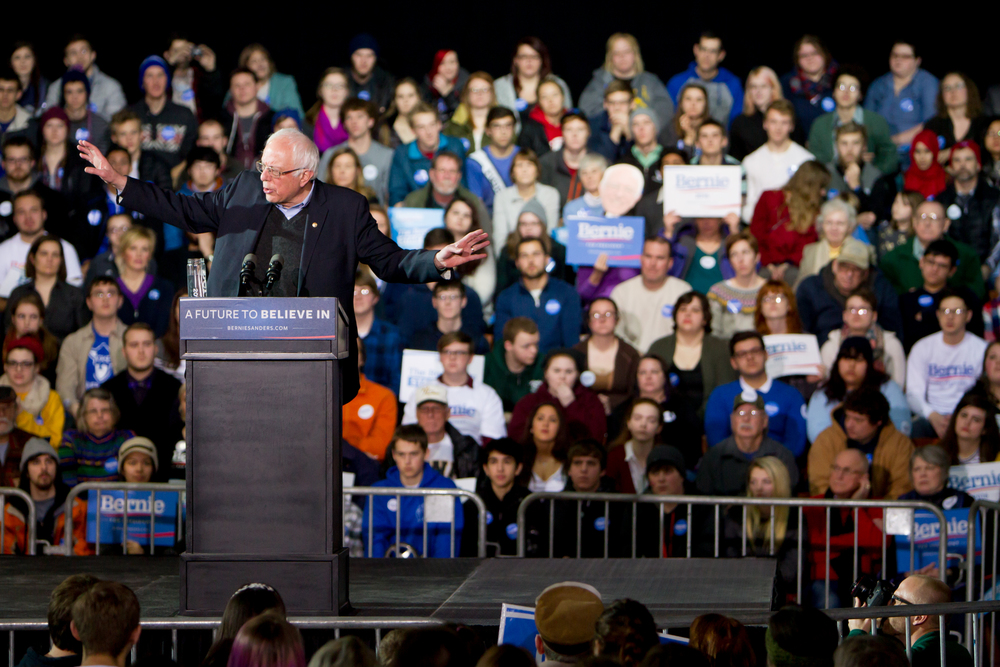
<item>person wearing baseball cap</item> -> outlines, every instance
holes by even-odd
[[[596,635],[596,623],[605,610],[599,591],[585,583],[567,581],[554,584],[544,589],[535,601],[535,622],[538,632],[535,639],[536,652],[545,655],[545,663],[554,667],[564,664],[572,664],[593,653],[592,643]]]
[[[460,432],[450,420],[451,410],[448,403],[449,388],[436,382],[422,386],[415,392],[414,399],[417,424],[423,428],[427,435],[428,445],[427,462],[441,474],[452,479],[474,477],[478,474],[479,447],[473,438]]]
[[[951,223],[948,232],[949,236],[972,247],[981,258],[988,258],[993,247],[991,240],[994,212],[1000,202],[1000,192],[986,181],[980,179],[982,160],[979,144],[967,138],[951,146],[948,163],[954,179],[938,197]],[[969,137],[978,136],[970,129]],[[995,268],[995,262],[990,268]]]
[[[902,332],[902,319],[899,308],[897,294],[891,283],[877,270],[871,270],[869,249],[865,246],[843,244],[838,256],[821,269],[818,274],[810,276],[801,281],[796,289],[796,298],[804,331],[816,335],[820,345],[826,342],[830,332],[843,327],[843,314],[847,298],[857,287],[866,286],[876,295],[878,303],[878,321],[884,329],[897,333]]]
[[[733,434],[718,444],[710,448],[704,457],[697,474],[696,483],[699,492],[704,495],[735,496],[745,493],[747,470],[752,460],[764,456],[776,456],[788,468],[792,489],[798,484],[798,468],[793,454],[780,443],[767,436],[768,416],[763,398],[753,389],[746,389],[734,399],[730,419]]]

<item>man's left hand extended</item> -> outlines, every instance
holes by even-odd
[[[453,268],[468,262],[486,258],[487,254],[480,252],[490,245],[487,233],[481,229],[469,233],[460,240],[441,249],[435,256],[434,262],[438,270]]]

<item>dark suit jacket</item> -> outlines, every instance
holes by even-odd
[[[141,405],[136,403],[133,391],[128,385],[130,378],[127,370],[122,371],[104,383],[101,387],[111,392],[120,411],[121,416],[115,428],[133,430],[137,436],[143,436],[151,439],[157,448],[158,465],[153,481],[167,481],[170,476],[172,455],[175,445],[180,438],[182,425],[177,414],[178,396],[180,382],[167,373],[159,369],[154,369],[151,378],[153,383]]]
[[[441,277],[434,264],[434,251],[400,249],[393,241],[379,232],[364,196],[347,189],[315,181],[312,197],[307,209],[310,218],[305,231],[297,295],[303,297],[337,297],[348,315],[350,326],[350,355],[341,364],[344,403],[355,397],[358,388],[357,331],[353,308],[354,275],[360,261],[366,264],[381,278],[389,282],[423,283],[438,281]],[[243,257],[254,249],[272,204],[265,199],[258,173],[246,171],[224,188],[210,193],[182,196],[130,178],[120,197],[121,206],[153,215],[167,223],[195,233],[216,232],[215,257],[208,282],[208,294],[213,297],[234,297],[238,295],[240,269]]]

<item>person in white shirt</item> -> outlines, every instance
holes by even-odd
[[[815,159],[811,153],[790,138],[795,125],[794,107],[789,101],[781,99],[771,103],[766,112],[763,125],[768,138],[766,143],[746,157],[742,163],[746,176],[746,196],[743,211],[743,219],[748,221],[752,219],[757,202],[763,192],[782,188],[802,163]]]
[[[940,438],[944,436],[952,413],[965,392],[974,385],[982,370],[986,341],[965,330],[973,315],[973,311],[961,295],[946,288],[939,301],[937,315],[941,330],[918,341],[911,350],[907,365],[907,399],[911,409],[919,418],[914,422],[912,438],[935,437]]]
[[[671,241],[662,237],[655,237],[645,241],[640,262],[641,274],[617,285],[611,292],[611,298],[618,307],[620,318],[615,332],[644,355],[653,342],[672,333],[674,328],[673,309],[678,298],[692,289],[687,282],[667,275],[673,263]]]
[[[13,219],[19,233],[0,244],[0,303],[4,308],[7,299],[15,287],[26,281],[25,273],[28,251],[35,240],[46,234],[44,226],[47,216],[42,198],[34,191],[29,189],[18,193],[13,200]],[[74,247],[62,239],[63,256],[67,274],[66,282],[80,288],[84,281],[78,256]]]
[[[462,434],[473,438],[480,445],[483,438],[495,439],[507,436],[501,399],[493,388],[481,383],[475,383],[467,371],[473,356],[473,344],[471,339],[464,331],[445,333],[437,343],[443,371],[437,382],[447,387],[447,399],[450,410],[449,422]],[[402,425],[417,423],[417,403],[414,399],[405,405]]]

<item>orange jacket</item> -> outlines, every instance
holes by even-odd
[[[5,519],[4,532],[0,546],[0,554],[27,554],[27,531],[26,518],[22,512],[8,502],[4,506]],[[87,501],[76,498],[73,503],[73,549],[75,556],[91,555],[95,553],[93,547],[86,542],[87,519]],[[65,532],[65,515],[60,506],[57,513],[54,529],[54,547],[63,544]]]
[[[362,374],[360,378],[360,386],[357,396],[342,408],[342,431],[344,440],[360,450],[376,458],[380,461],[384,458],[386,450],[397,424],[398,407],[396,396],[388,389],[369,380]]]

